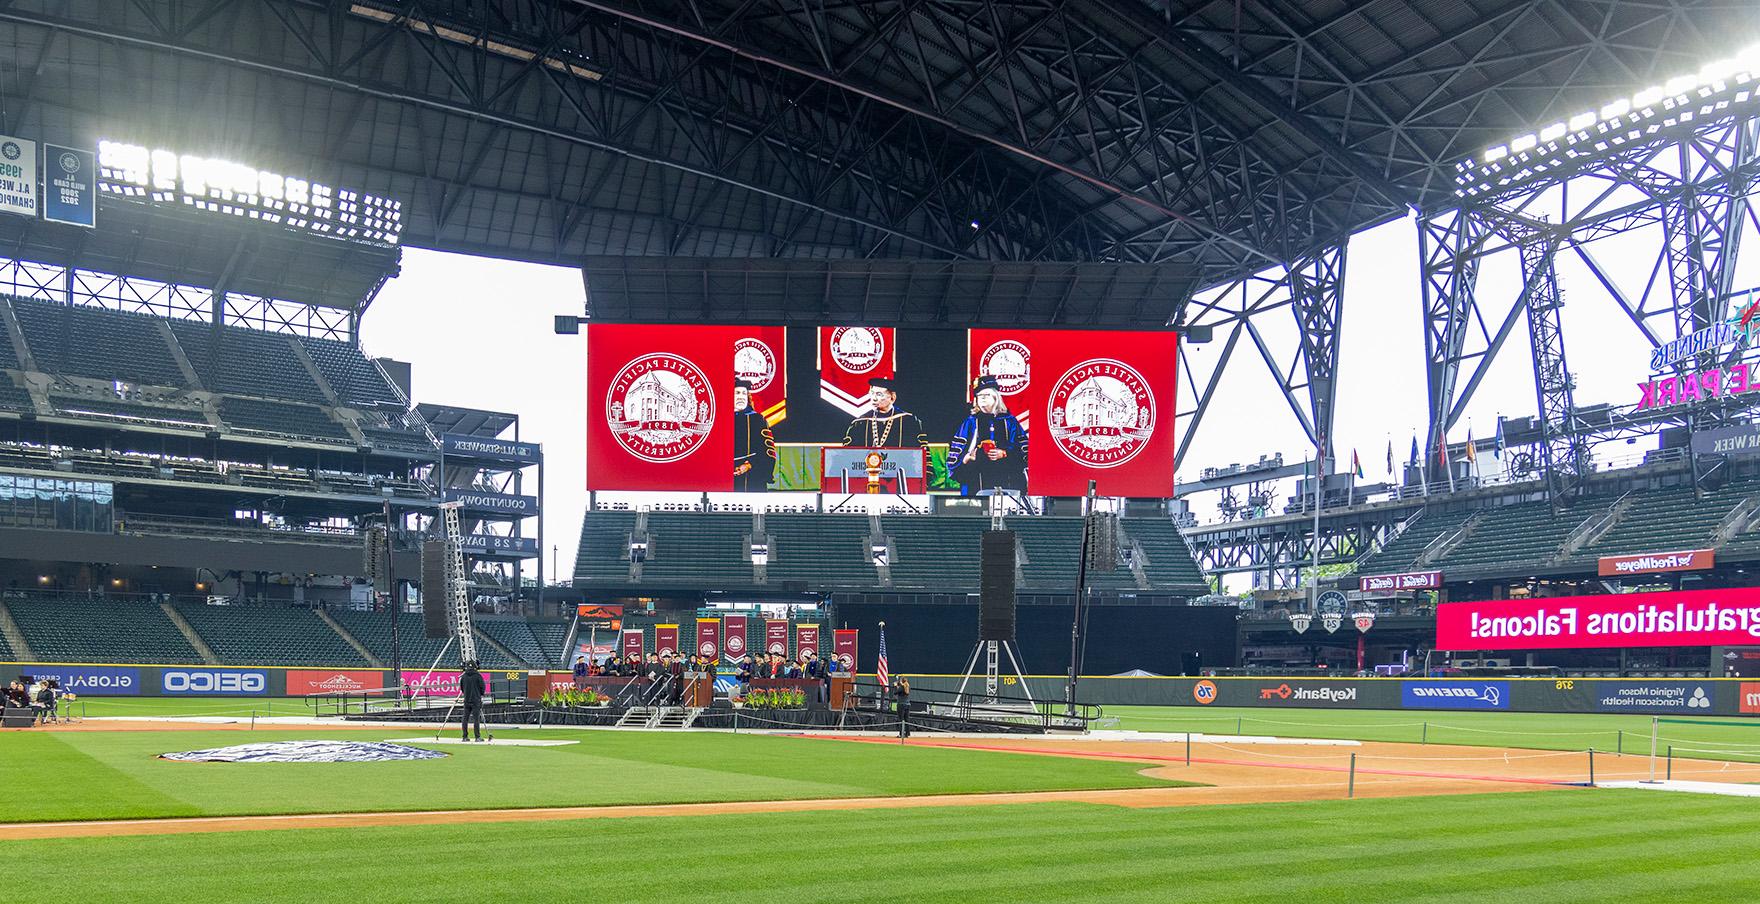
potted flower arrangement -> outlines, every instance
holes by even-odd
[[[607,705],[610,699],[593,688],[579,689],[566,688],[553,688],[545,693],[540,700],[544,706],[554,708],[571,708],[601,706]]]
[[[799,689],[777,688],[775,689],[754,689],[748,692],[742,701],[744,707],[762,709],[778,709],[801,708],[805,703],[805,693]]]

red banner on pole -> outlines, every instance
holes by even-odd
[[[851,674],[855,672],[858,655],[858,629],[835,629],[834,634],[833,654],[839,664],[840,670]]]
[[[765,654],[778,654],[786,657],[788,652],[788,620],[766,620],[765,644],[764,649]]]
[[[773,426],[786,418],[787,360],[786,328],[781,326],[747,327],[734,344],[734,372],[736,379],[749,381],[752,407],[766,418],[767,423]]]
[[[736,659],[743,656],[747,653],[747,615],[730,615],[725,618],[725,633],[724,648],[729,658]]]
[[[821,397],[850,417],[858,417],[871,409],[869,379],[895,377],[895,332],[893,328],[858,327],[819,327],[817,339],[817,351]]]
[[[1436,649],[1450,651],[1750,645],[1760,639],[1760,588],[1745,587],[1710,590],[1672,591],[1451,603],[1438,606]]]
[[[626,660],[644,653],[644,633],[642,629],[625,629],[622,633],[622,654]]]
[[[679,650],[679,626],[675,624],[655,626],[655,655],[677,654]]]
[[[816,656],[819,649],[820,626],[815,624],[796,624],[796,655],[798,656],[809,650],[813,651]]]
[[[697,655],[711,661],[719,659],[721,646],[720,634],[721,620],[716,618],[699,618],[697,621],[696,650]]]

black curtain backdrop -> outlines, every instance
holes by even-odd
[[[1203,667],[1235,666],[1237,610],[1225,607],[1151,606],[1095,606],[1090,608],[1084,675],[1111,675],[1137,668],[1164,675],[1178,675],[1190,661],[1182,658],[1197,653]],[[878,622],[885,620],[890,672],[942,674],[962,672],[978,640],[979,608],[974,598],[973,603],[951,605],[836,603],[837,626],[861,629],[859,671],[873,672],[879,641]],[[1031,605],[1017,608],[1017,649],[1027,674],[1063,674],[1068,665],[1072,607]]]

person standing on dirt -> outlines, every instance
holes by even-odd
[[[460,680],[460,691],[463,698],[464,713],[461,719],[461,738],[468,743],[471,739],[468,730],[474,718],[476,741],[482,742],[482,718],[483,700],[486,690],[486,683],[475,660],[464,662],[464,671]]]

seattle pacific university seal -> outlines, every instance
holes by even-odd
[[[830,352],[834,361],[845,371],[851,374],[863,374],[876,368],[883,359],[886,350],[884,336],[878,329],[862,327],[841,327],[833,330],[829,342]]]
[[[1118,360],[1089,359],[1068,370],[1056,383],[1049,394],[1047,409],[1052,441],[1063,454],[1079,464],[1096,468],[1113,468],[1129,461],[1144,449],[1155,427],[1155,399],[1149,385],[1137,371]]]
[[[1030,352],[1025,346],[1012,340],[1003,340],[990,345],[980,357],[980,373],[997,378],[1000,392],[1006,396],[1017,394],[1030,384]]]
[[[681,460],[705,445],[717,412],[711,383],[695,364],[674,354],[656,353],[635,358],[625,365],[611,382],[606,399],[606,419],[615,438],[629,453],[645,461],[660,463]]]
[[[748,337],[739,339],[734,346],[734,372],[736,379],[745,380],[751,383],[751,391],[760,392],[766,389],[776,377],[776,356],[766,344],[757,338]]]

